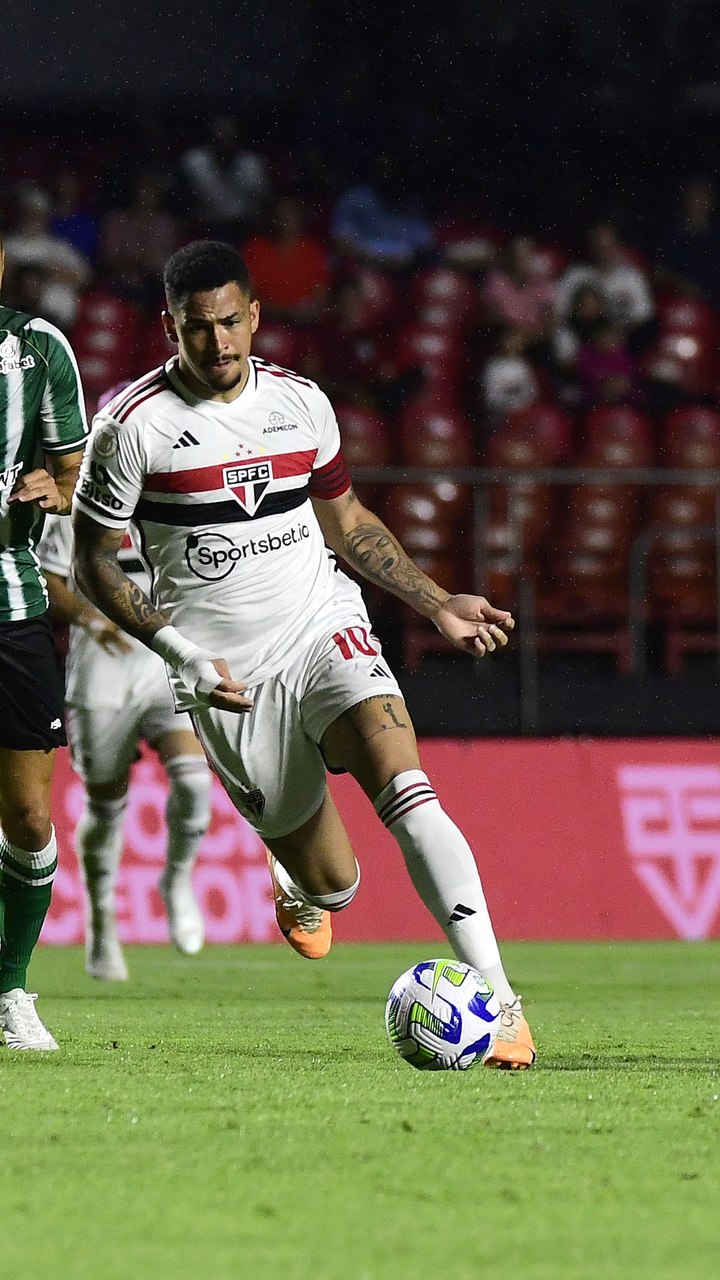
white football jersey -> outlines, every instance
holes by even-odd
[[[252,686],[280,670],[292,654],[348,621],[368,622],[360,590],[339,568],[334,554],[326,547],[309,496],[332,499],[346,492],[351,482],[342,459],[338,426],[328,398],[312,381],[251,356],[248,383],[232,403],[196,398],[179,378],[175,358],[122,391],[96,416],[74,501],[77,508],[108,528],[125,529],[131,519],[139,530],[143,556],[152,573],[152,598],[187,638],[228,661],[233,677]],[[175,681],[178,706],[193,706],[192,697]]]
[[[126,637],[132,648],[132,653],[112,654],[103,649],[85,628],[71,625],[65,670],[66,682],[65,702],[70,706],[89,708],[120,708],[132,703],[161,703],[170,697],[164,662],[139,641]],[[72,524],[68,518],[50,515],[46,520],[37,554],[44,570],[67,580],[69,589],[77,593],[72,574]],[[124,571],[146,594],[150,588],[150,575],[128,533],[117,557]]]

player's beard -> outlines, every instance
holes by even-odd
[[[231,391],[247,377],[247,365],[238,359],[232,359],[220,373],[214,373],[212,369],[206,367],[203,371],[204,380],[207,386],[214,392],[224,392]],[[234,376],[227,377],[232,371]]]

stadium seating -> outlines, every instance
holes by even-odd
[[[414,281],[411,292],[411,301],[415,307],[414,322],[425,329],[445,331],[462,330],[468,323],[473,313],[477,298],[476,290],[469,278],[447,267],[439,266],[420,272]]]
[[[618,670],[626,672],[632,668],[632,654],[629,621],[629,558],[633,539],[640,526],[643,507],[643,492],[636,486],[621,483],[621,473],[616,484],[602,482],[572,486],[558,501],[562,513],[550,536],[544,540],[537,583],[537,644],[538,650],[600,652],[612,654]],[[647,415],[631,407],[601,406],[586,413],[583,423],[579,464],[622,473],[625,468],[650,466],[655,460],[652,425]]]
[[[434,400],[437,404],[456,405],[459,396],[464,349],[461,337],[455,331],[437,329],[417,324],[409,324],[398,331],[395,338],[393,354],[394,365],[399,376],[415,370],[422,374],[422,386],[423,398],[427,401]]]
[[[665,668],[671,675],[680,672],[686,652],[718,652],[717,592],[714,531],[716,516],[716,485],[697,482],[686,485],[662,487],[653,497],[648,519],[658,530],[648,553],[648,619],[662,629]],[[689,469],[720,468],[720,414],[717,409],[702,405],[685,405],[665,415],[660,428],[661,454],[666,466]]]
[[[652,423],[648,415],[633,407],[619,405],[598,406],[585,414],[581,427],[581,444],[579,460],[581,465],[607,468],[644,467],[655,465],[656,461]]]
[[[401,460],[410,466],[431,467],[437,468],[471,466],[475,461],[471,427],[466,418],[456,410],[439,405],[428,404],[423,398],[419,398],[406,406],[399,416],[398,433]]]
[[[393,462],[393,449],[389,426],[385,418],[375,410],[363,406],[341,403],[335,406],[338,423],[341,431],[343,455],[352,475],[358,467],[383,467]],[[354,481],[354,487],[360,500],[371,508],[384,498],[383,488]]]
[[[110,386],[133,377],[142,370],[139,363],[141,358],[140,341],[143,327],[142,314],[135,305],[104,291],[86,293],[81,299],[75,323],[70,336],[88,399],[96,401],[99,395]]]
[[[686,468],[716,467],[720,465],[720,413],[717,409],[701,405],[686,405],[673,410],[664,417],[660,431],[660,448],[662,458],[666,466]]]
[[[716,341],[714,335],[683,330],[669,329],[661,331],[656,343],[644,357],[642,363],[643,373],[652,381],[666,385],[687,396],[704,396],[713,394],[716,381]]]
[[[392,276],[368,266],[362,266],[353,275],[361,293],[363,305],[362,314],[358,319],[358,324],[363,328],[381,328],[394,322],[400,306],[399,292],[397,283]]]
[[[515,411],[508,419],[506,429],[510,437],[518,439],[525,437],[533,441],[537,446],[543,457],[543,465],[552,466],[571,461],[575,446],[573,421],[567,411],[561,407],[552,403],[540,402]]]
[[[383,515],[389,527],[418,566],[441,586],[452,593],[458,591],[461,577],[470,585],[473,569],[462,560],[471,560],[471,556],[458,555],[459,547],[467,551],[468,541],[463,538],[463,509],[458,507],[456,495],[442,492],[442,482],[435,480],[426,485],[400,484],[391,488],[387,495]],[[411,669],[416,668],[427,653],[448,650],[447,643],[434,626],[408,607],[399,605],[397,610],[402,637],[405,664]]]
[[[269,323],[263,323],[259,328],[253,339],[253,354],[271,363],[290,369],[296,368],[300,359],[301,352],[299,335],[288,325]]]

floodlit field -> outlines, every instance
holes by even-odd
[[[394,977],[429,950],[422,946],[341,946],[324,963],[303,962],[284,946],[209,950],[192,962],[163,949],[129,951],[133,980],[125,987],[100,987],[85,976],[79,951],[39,950],[31,971],[43,1016],[62,1044],[59,1055],[0,1054],[0,1180],[4,1227],[0,1269],[6,1280],[167,1278],[212,1280],[417,1280],[434,1275],[452,1280],[601,1280],[639,1276],[670,1280],[718,1274],[720,1239],[720,945],[520,945],[506,948],[511,974],[524,995],[541,1055],[530,1073],[420,1074],[400,1061],[385,1042],[384,999]]]

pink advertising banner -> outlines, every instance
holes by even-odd
[[[504,939],[720,938],[720,740],[571,740],[533,741],[487,740],[429,740],[422,744],[422,761],[446,809],[461,826],[475,852],[498,935]],[[193,880],[206,917],[209,943],[278,941],[263,845],[214,783],[212,823],[201,849]],[[398,847],[354,782],[342,777],[331,783],[362,867],[363,878],[356,902],[335,922],[339,940],[432,940],[442,936],[411,888]],[[124,942],[165,943],[168,934],[156,885],[164,864],[166,787],[162,768],[148,755],[135,767],[125,827],[125,847],[118,893],[119,930]],[[73,833],[82,802],[82,787],[70,769],[67,752],[59,752],[54,783],[54,814],[60,849],[60,866],[43,941],[52,944],[79,943],[83,936],[82,889],[73,850]]]

